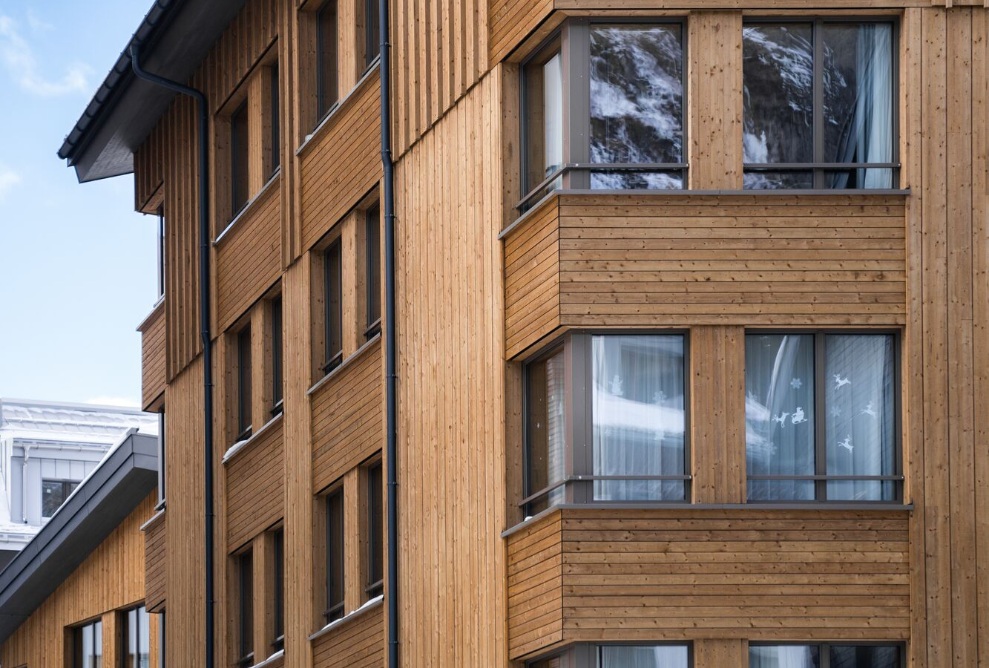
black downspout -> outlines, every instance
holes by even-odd
[[[388,668],[399,668],[398,583],[397,546],[398,542],[397,513],[397,468],[396,325],[394,229],[395,221],[394,198],[394,168],[391,151],[390,72],[389,16],[389,0],[379,0],[381,112],[381,155],[383,167],[383,181],[385,240],[385,294],[386,414],[387,504],[387,568]]]
[[[205,668],[214,668],[214,550],[213,527],[214,522],[213,475],[213,391],[210,316],[209,268],[208,163],[208,126],[209,114],[206,97],[201,91],[145,71],[139,65],[138,44],[132,44],[130,51],[133,72],[139,78],[193,98],[198,102],[199,116],[198,132],[199,148],[199,180],[200,306],[201,334],[203,349],[204,419],[205,571],[206,602],[205,647]]]

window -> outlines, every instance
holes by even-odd
[[[101,620],[96,620],[88,624],[72,629],[73,662],[73,668],[103,668],[103,632]]]
[[[46,479],[42,481],[42,516],[45,518],[51,518],[59,508],[71,494],[79,484],[79,481],[61,480],[52,480]]]
[[[572,19],[552,41],[523,65],[523,168],[525,197],[518,207],[524,211],[546,192],[559,188],[576,189],[679,189],[685,186],[683,73],[684,69],[683,30],[681,23],[594,23]]]
[[[238,659],[235,665],[242,666],[251,666],[254,662],[253,639],[253,558],[252,551],[248,550],[237,556],[237,574],[239,607],[237,611],[237,651]]]
[[[366,513],[366,540],[368,552],[365,573],[365,591],[366,599],[370,599],[383,594],[383,534],[382,527],[383,523],[382,500],[383,489],[382,482],[382,464],[380,460],[368,466],[365,470],[367,498]]]
[[[325,306],[325,362],[322,368],[325,374],[336,368],[343,360],[343,311],[342,307],[343,295],[342,248],[341,240],[337,237],[323,253],[324,286]]]
[[[158,207],[156,214],[157,218],[157,295],[159,299],[164,296],[165,286],[165,224],[164,205]]]
[[[121,635],[122,646],[120,656],[120,668],[147,668],[150,664],[150,618],[146,609],[143,605],[121,613],[121,620],[123,627]]]
[[[894,334],[818,333],[751,333],[746,336],[746,442],[749,501],[894,501],[899,497],[898,426],[898,351]]]
[[[279,295],[270,301],[271,353],[271,398],[272,404],[271,415],[279,415],[283,410],[283,342],[282,297]]]
[[[284,649],[284,543],[284,530],[280,529],[274,532],[272,545],[273,567],[273,604],[273,630],[274,638],[272,642],[272,650],[277,651]]]
[[[326,550],[326,608],[324,612],[324,618],[327,623],[342,618],[344,614],[344,574],[345,562],[344,539],[344,517],[343,494],[342,488],[338,488],[326,496],[327,533]]]
[[[231,218],[235,217],[247,204],[250,198],[249,165],[249,136],[248,105],[246,100],[231,114],[230,121],[231,208]]]
[[[525,511],[528,516],[561,502],[626,501],[686,501],[689,477],[686,473],[686,338],[678,334],[628,335],[573,334],[558,348],[525,365]],[[582,392],[572,388],[589,388]]]
[[[165,473],[166,463],[166,441],[165,418],[165,410],[164,407],[158,412],[158,468],[157,474],[158,490],[158,502],[157,507],[162,507],[166,499],[166,477]]]
[[[167,664],[166,657],[167,636],[166,631],[166,610],[162,610],[158,615],[159,629],[158,635],[159,643],[159,659],[158,668],[166,668]]]
[[[269,105],[270,141],[269,154],[270,167],[268,171],[269,175],[273,175],[280,167],[280,110],[279,69],[276,61],[269,69]]]
[[[687,668],[691,665],[690,646],[683,644],[665,644],[643,645],[618,644],[614,645],[577,645],[560,654],[526,663],[526,668],[603,668]]]
[[[749,668],[902,668],[905,664],[902,649],[900,645],[866,644],[833,644],[826,643],[809,645],[764,645],[750,644],[749,649]]]
[[[236,402],[237,420],[236,424],[237,440],[242,440],[250,437],[252,429],[252,385],[251,362],[251,326],[249,322],[236,334]]]
[[[894,25],[889,22],[816,21],[748,22],[743,30],[744,124],[743,128],[744,186],[750,189],[813,188],[893,188],[899,167],[895,162],[895,106]]]
[[[380,55],[380,16],[378,0],[364,0],[365,28],[365,46],[364,61],[365,69],[369,68],[375,60]]]
[[[366,309],[365,336],[368,340],[380,333],[381,317],[381,246],[380,242],[381,220],[379,204],[375,202],[365,213],[366,289]]]
[[[316,83],[317,99],[317,122],[323,119],[330,111],[338,100],[338,55],[337,51],[338,29],[336,0],[329,0],[319,10],[316,15],[316,42],[317,58],[316,63],[317,79]]]

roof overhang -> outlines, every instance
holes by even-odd
[[[154,489],[157,483],[157,436],[132,432],[118,445],[78,488],[25,548],[17,554],[0,574],[0,643],[5,642],[13,633]]]
[[[247,0],[155,0],[150,10],[60,148],[58,155],[74,168],[81,183],[133,172],[133,155],[166,110],[175,93],[136,78],[131,69],[131,46],[140,44],[141,65],[150,72],[183,83],[188,81],[219,36]]]

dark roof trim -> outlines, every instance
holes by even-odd
[[[133,432],[126,437],[89,476],[22,551],[18,553],[0,574],[0,644],[7,639],[154,489],[157,483],[157,436]]]
[[[174,93],[138,79],[132,74],[130,52],[132,45],[139,45],[143,65],[153,73],[182,82],[188,81],[219,36],[247,0],[154,0],[152,6],[79,119],[64,141],[57,155],[76,168],[78,180],[85,182],[133,172],[133,153],[147,137],[174,97]]]

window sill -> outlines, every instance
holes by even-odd
[[[150,312],[148,314],[137,327],[136,331],[144,333],[151,321],[160,315],[160,311],[163,309],[165,300],[165,295],[161,295],[151,308]]]
[[[264,198],[267,193],[279,180],[281,173],[280,166],[271,176],[259,192],[250,199],[237,214],[217,236],[212,243],[213,247],[218,247],[225,238],[230,235],[240,221],[248,217],[254,206],[254,204]]]
[[[151,528],[161,521],[164,520],[166,512],[164,506],[159,510],[143,524],[139,528],[140,531],[144,532]]]
[[[911,513],[914,509],[914,504],[901,504],[885,502],[800,502],[717,504],[692,504],[688,502],[620,502],[566,503],[553,506],[525,519],[502,532],[500,537],[507,538],[550,515],[558,511],[581,510],[622,512],[628,510],[642,510],[675,511],[685,514],[724,511],[777,511],[781,512],[808,511],[820,513],[867,512],[894,512]]]
[[[315,641],[330,633],[339,627],[345,625],[354,620],[357,619],[371,611],[382,607],[384,598],[382,594],[367,601],[358,608],[327,624],[322,628],[309,636],[309,641]]]
[[[367,341],[349,356],[344,359],[335,367],[316,382],[307,391],[307,396],[311,396],[317,392],[325,385],[330,382],[345,369],[352,365],[359,359],[370,349],[380,341],[381,336],[380,332]]]
[[[284,413],[279,413],[263,425],[258,431],[253,433],[250,437],[236,442],[224,453],[221,463],[226,466],[242,452],[246,450],[268,432],[274,429],[275,425],[280,423]]]
[[[279,659],[283,659],[285,655],[285,650],[279,650],[260,662],[252,665],[251,668],[263,668],[275,664]]]

